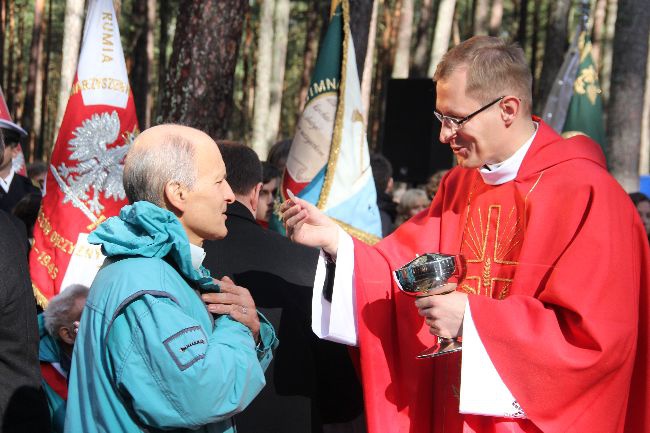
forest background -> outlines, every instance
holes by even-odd
[[[163,121],[179,121],[201,128],[214,137],[242,141],[254,148],[263,160],[274,141],[291,138],[305,100],[320,41],[326,29],[332,4],[327,0],[114,0],[131,84],[141,129]],[[390,78],[430,78],[440,57],[450,47],[475,34],[490,34],[518,42],[524,49],[534,75],[533,89],[536,113],[540,114],[582,15],[583,0],[350,0],[351,27],[367,115],[368,140],[371,149],[381,151],[387,83]],[[0,0],[0,83],[12,115],[30,134],[23,148],[27,161],[49,159],[74,77],[87,4],[84,0]],[[650,173],[650,11],[645,0],[585,0],[589,7],[588,31],[593,43],[592,54],[598,69],[605,111],[604,116],[608,143],[605,149],[610,169],[628,191],[638,189],[638,175]]]

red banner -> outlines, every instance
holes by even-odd
[[[44,308],[49,300],[71,283],[90,284],[102,259],[98,249],[87,244],[84,239],[94,228],[108,217],[117,215],[126,202],[122,182],[123,160],[138,128],[134,104],[128,81],[116,18],[111,0],[94,0],[89,6],[78,70],[52,155],[46,182],[46,191],[34,230],[34,244],[30,257],[30,270],[36,299]]]

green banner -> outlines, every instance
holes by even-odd
[[[340,85],[343,29],[342,5],[340,3],[336,9],[330,20],[329,26],[320,48],[308,91],[307,99],[307,103],[312,99],[317,96],[324,93],[337,92]]]
[[[563,136],[570,136],[578,134],[585,134],[600,144],[604,150],[606,143],[606,136],[604,131],[602,98],[596,66],[591,55],[591,41],[583,33],[580,38],[580,62],[574,83],[574,93],[571,99],[563,129]]]

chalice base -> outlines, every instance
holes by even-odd
[[[436,344],[416,356],[417,359],[426,359],[440,356],[460,351],[462,350],[462,344],[459,340],[452,338],[444,338],[438,337]]]

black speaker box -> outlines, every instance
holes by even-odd
[[[453,153],[448,145],[439,142],[440,123],[434,116],[436,94],[434,81],[430,79],[391,79],[388,84],[384,125],[382,152],[391,162],[393,167],[393,178],[397,181],[401,181],[417,184],[426,183],[429,177],[437,171],[452,168]]]

